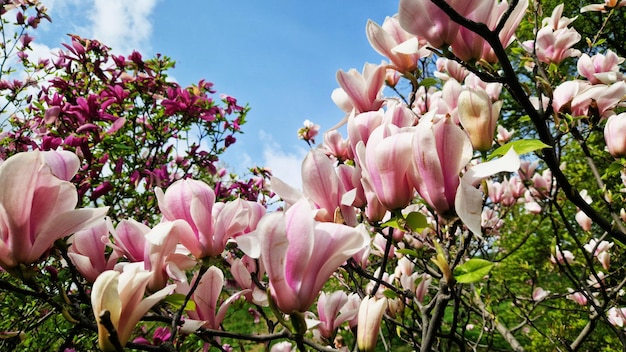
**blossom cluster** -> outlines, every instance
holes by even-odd
[[[619,65],[625,60],[615,52],[583,53],[576,45],[582,38],[559,4],[548,17],[537,21],[531,37],[517,39],[527,13],[539,14],[538,4],[521,1],[400,0],[397,14],[378,24],[370,20],[366,25],[367,40],[387,61],[336,73],[338,87],[330,96],[345,116],[315,146],[320,127],[307,119],[297,135],[312,147],[301,164],[302,189],[296,189],[260,167],[249,181],[223,182],[227,171],[218,168],[218,156],[235,141],[248,110],[228,95],[214,101],[212,83],[202,80],[187,89],[165,80],[165,70],[173,64],[167,57],[145,61],[137,51],[127,57],[111,55],[103,44],[74,36],[57,58],[36,64],[37,70],[56,73],[29,102],[28,116],[15,117],[3,141],[5,159],[0,168],[0,283],[17,293],[39,299],[65,319],[95,334],[102,351],[119,351],[128,346],[163,349],[201,344],[231,350],[227,337],[262,341],[273,350],[344,348],[346,336],[359,351],[375,351],[380,336],[426,351],[445,348],[445,338],[463,347],[482,344],[482,332],[517,351],[541,323],[553,301],[577,313],[591,326],[563,339],[566,349],[577,350],[601,321],[624,333],[623,284],[618,242],[625,243],[623,199],[615,193],[626,185],[624,174],[626,82]],[[246,306],[254,319],[264,322],[268,336],[254,337],[229,331],[226,318]],[[199,141],[189,141],[188,149],[178,149],[185,133],[196,127],[210,130],[208,151]],[[581,161],[560,155],[580,152],[594,173],[594,182],[572,178]],[[535,263],[515,262],[516,267],[531,268],[522,284],[504,271],[518,258],[527,258],[529,250]],[[622,3],[608,2],[601,7],[583,7],[581,11],[615,11]],[[281,198],[279,209],[268,208],[265,194]],[[576,59],[574,78],[558,69]],[[518,52],[521,71],[514,70],[509,52]],[[601,177],[596,169],[602,160],[611,165]],[[397,333],[384,337],[383,323]],[[525,329],[512,328],[516,318]],[[24,36],[24,47],[33,39]],[[523,79],[536,81],[534,88]]]

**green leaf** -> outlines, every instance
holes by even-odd
[[[406,215],[406,223],[409,228],[413,231],[416,232],[420,232],[427,227],[428,227],[428,224],[426,216],[422,213],[418,212],[412,212]]]
[[[165,301],[171,304],[177,309],[181,307],[184,302],[186,296],[183,294],[173,293],[175,294],[168,295],[165,299]],[[196,308],[195,302],[191,300],[189,300],[185,306],[185,310],[195,310]]]
[[[497,156],[501,156],[505,154],[512,148],[520,155],[547,148],[551,147],[539,140],[535,139],[525,139],[523,140],[518,140],[507,143],[501,146],[495,150],[489,155],[488,160],[490,160]]]
[[[416,250],[407,248],[403,248],[401,249],[397,249],[395,252],[400,254],[416,257],[418,256],[418,252]]]
[[[417,212],[410,212],[405,218],[400,215],[396,215],[387,221],[380,225],[383,227],[390,227],[404,231],[408,229],[407,228],[415,232],[420,232],[428,226],[427,220],[425,215],[421,213]]]
[[[605,175],[609,176],[610,177],[614,177],[618,175],[623,168],[624,167],[621,162],[616,162],[618,161],[611,163],[607,169]]]
[[[472,258],[463,264],[458,266],[454,270],[454,276],[457,282],[462,283],[472,283],[481,280],[484,276],[488,274],[494,265],[494,263],[488,261],[483,259],[476,258]]]
[[[390,227],[402,230],[404,230],[404,229],[397,217],[392,217],[391,219],[381,224],[382,227]]]
[[[436,85],[438,82],[435,78],[429,77],[420,81],[420,85],[426,87],[428,87]]]
[[[389,299],[393,299],[397,298],[397,294],[394,291],[387,289],[383,291],[383,295],[387,298]]]

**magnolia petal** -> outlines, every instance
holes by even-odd
[[[193,334],[203,326],[209,322],[201,320],[186,319],[183,321],[183,325],[180,328],[180,332],[186,334]]]
[[[360,305],[358,316],[357,339],[357,344],[360,351],[374,351],[382,318],[387,306],[387,299],[385,298],[378,299],[368,296],[363,299]]]
[[[499,172],[513,172],[519,169],[520,165],[520,160],[518,155],[512,147],[505,155],[498,159],[476,165],[469,169],[462,178],[457,190],[457,195],[455,201],[455,205],[456,211],[459,217],[469,229],[477,236],[482,236],[481,219],[483,198],[482,194],[475,186],[478,182]]]
[[[304,193],[320,208],[325,209],[332,213],[338,205],[339,195],[342,190],[340,190],[340,181],[336,173],[332,162],[325,154],[318,150],[312,150],[306,156],[301,166],[302,176],[302,181]]]
[[[256,231],[254,231],[249,233],[238,236],[235,240],[239,249],[243,251],[247,255],[252,258],[257,259],[261,256],[261,242],[259,238],[259,233]]]
[[[136,306],[128,306],[128,309],[132,309],[131,314],[127,315],[127,319],[123,330],[118,332],[120,336],[120,341],[123,345],[128,341],[134,328],[139,321],[150,309],[164,298],[172,293],[176,287],[176,283],[165,287],[140,301]],[[141,297],[143,297],[144,290],[141,288]],[[143,284],[144,288],[145,284]]]
[[[145,240],[145,236],[151,229],[145,225],[132,219],[127,219],[120,221],[114,231],[112,231],[115,242],[115,247],[122,251],[124,256],[126,256],[129,261],[134,262],[140,261],[144,259]]]
[[[333,101],[340,109],[348,114],[353,110],[353,105],[348,95],[343,88],[335,88],[331,94],[331,98]],[[347,121],[341,121],[343,122],[333,128],[337,128],[343,125]],[[343,119],[346,120],[346,118]]]
[[[390,50],[394,53],[405,54],[409,55],[414,54],[420,54],[422,51],[419,46],[419,42],[417,37],[412,37],[394,47]]]
[[[228,239],[241,234],[245,231],[249,223],[249,215],[250,209],[246,205],[246,201],[238,198],[232,201],[227,202],[215,219],[213,246],[215,251],[219,250],[220,252],[224,249]]]
[[[97,269],[93,263],[90,257],[82,254],[70,252],[68,250],[67,254],[71,261],[85,279],[90,282],[94,282],[101,273]]]
[[[337,81],[349,98],[353,106],[360,112],[367,111],[368,99],[365,90],[365,82],[362,76],[354,69],[350,69],[347,73],[342,70],[337,71],[336,77]]]
[[[36,235],[28,258],[32,261],[36,261],[40,255],[53,245],[54,241],[91,225],[99,221],[102,221],[108,210],[108,207],[94,208],[87,208],[77,209],[60,214],[49,221],[45,225]]]
[[[116,350],[110,342],[108,337],[110,332],[100,323],[100,315],[106,311],[110,312],[110,318],[113,325],[116,329],[119,325],[119,321],[122,309],[122,304],[118,290],[118,281],[120,273],[111,270],[101,273],[94,283],[91,293],[91,298],[92,308],[97,322],[99,339],[98,340],[100,349],[104,351],[111,350]]]
[[[303,193],[291,186],[286,183],[277,177],[270,177],[270,183],[272,191],[276,193],[284,202],[287,209],[294,204],[299,200],[304,197]]]
[[[218,268],[212,265],[203,276],[193,296],[194,301],[196,304],[196,310],[202,319],[207,319],[209,328],[214,329],[219,329],[219,322],[216,321],[216,309],[218,300],[223,288],[224,280],[223,272]]]
[[[312,273],[316,273],[316,280],[309,279],[305,283],[309,286],[301,288],[303,292],[313,292],[317,294],[327,280],[344,262],[367,246],[370,242],[369,234],[364,231],[359,230],[363,228],[355,228],[333,223],[318,223],[315,229],[315,248],[311,257],[307,270],[302,272]]]
[[[292,289],[299,290],[302,282],[304,278],[302,273],[307,273],[310,259],[313,254],[316,241],[314,229],[315,224],[313,212],[307,200],[302,198],[285,213],[286,221],[286,236],[289,243],[286,254],[285,261],[285,278],[288,284]]]
[[[80,166],[80,160],[77,155],[69,151],[62,150],[54,151],[43,151],[42,154],[46,164],[50,167],[52,174],[62,180],[69,181],[74,177]]]
[[[230,305],[233,303],[243,295],[244,295],[253,291],[250,289],[246,289],[235,293],[228,298],[223,302],[222,303],[216,315],[215,322],[215,323],[218,327],[222,322]]]

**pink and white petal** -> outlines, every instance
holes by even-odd
[[[286,236],[289,244],[288,245],[285,257],[285,278],[288,285],[295,290],[299,290],[303,277],[303,273],[307,273],[307,268],[309,265],[309,258],[313,255],[315,241],[314,224],[314,215],[309,203],[306,199],[302,198],[285,213],[286,228]]]
[[[62,180],[69,181],[74,177],[80,166],[80,159],[73,152],[62,150],[55,151],[51,150],[42,152],[46,164],[50,167],[52,174]]]
[[[477,236],[482,236],[481,220],[483,195],[475,186],[478,182],[499,172],[513,172],[519,169],[520,165],[520,160],[518,155],[512,147],[505,155],[498,159],[476,165],[471,168],[464,174],[458,187],[455,202],[455,206],[457,214],[467,227]]]
[[[225,316],[227,311],[231,304],[241,297],[241,296],[251,292],[253,291],[250,289],[246,289],[235,293],[228,298],[223,302],[222,303],[216,315],[216,317],[215,322],[218,327],[221,324]]]
[[[60,214],[49,220],[40,230],[36,235],[27,259],[31,262],[36,261],[46,250],[50,248],[55,241],[91,225],[96,222],[102,220],[108,211],[108,207],[100,208],[87,208],[77,209]]]

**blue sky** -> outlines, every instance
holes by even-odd
[[[175,1],[171,0],[42,0],[50,10],[53,23],[42,25],[34,35],[41,51],[60,47],[60,42],[67,42],[67,32],[99,40],[123,55],[136,48],[146,57],[159,53],[172,57],[178,63],[172,74],[181,85],[196,83],[203,78],[214,83],[218,92],[232,95],[252,108],[244,127],[245,135],[240,136],[224,158],[230,168],[239,171],[255,164],[269,166],[276,175],[295,186],[299,184],[300,163],[308,147],[297,138],[296,132],[306,118],[320,125],[323,131],[335,125],[343,116],[343,112],[336,107],[330,97],[332,90],[337,87],[335,76],[337,69],[361,68],[365,62],[379,63],[383,58],[371,48],[365,35],[365,25],[369,18],[378,23],[397,12],[397,1],[381,0],[321,0],[317,1],[257,0],[226,1],[204,0]]]

